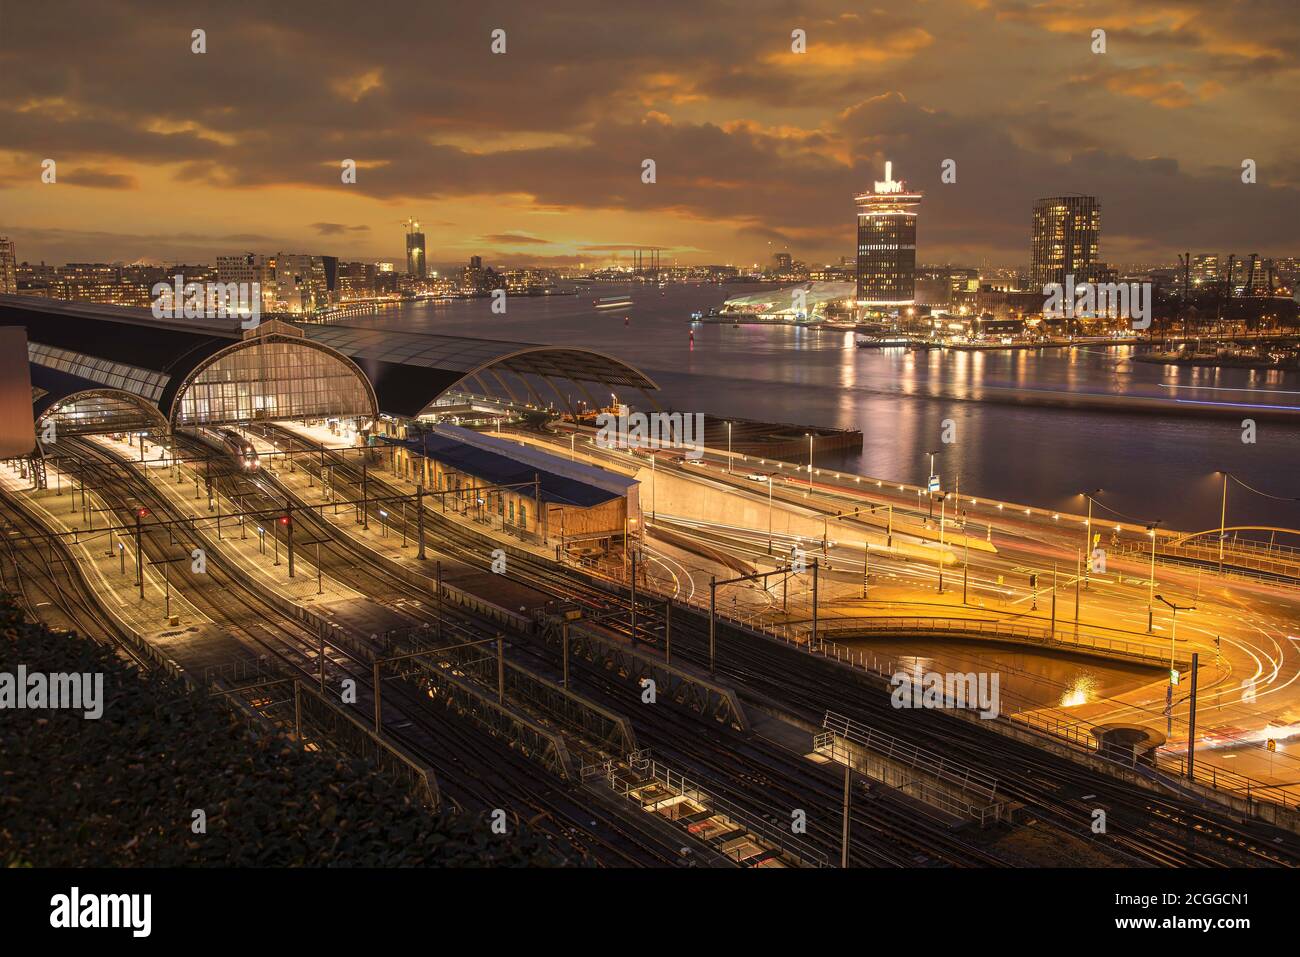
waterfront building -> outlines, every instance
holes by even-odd
[[[916,229],[917,208],[922,198],[922,193],[907,190],[905,183],[892,179],[892,163],[885,162],[885,180],[874,182],[874,190],[856,195],[857,217],[857,258],[855,303],[859,308],[912,306],[915,302]]]
[[[406,271],[409,276],[424,278],[427,274],[427,258],[425,234],[420,229],[419,221],[408,220],[408,230],[406,236]]]
[[[1079,195],[1039,198],[1033,206],[1030,282],[1031,288],[1041,291],[1042,287],[1051,283],[1064,284],[1066,275],[1073,275],[1075,283],[1098,281],[1099,259],[1100,207],[1097,197]]]

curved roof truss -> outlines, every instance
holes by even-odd
[[[167,429],[168,423],[157,407],[149,400],[126,390],[103,388],[78,391],[64,397],[49,405],[36,419],[36,430],[39,437],[53,422],[52,440],[56,442],[58,436],[84,435]],[[43,438],[43,444],[51,444]]]
[[[168,419],[173,425],[217,424],[269,419],[330,416],[364,416],[377,419],[380,411],[377,396],[368,376],[350,358],[325,345],[297,335],[271,333],[251,336],[203,359],[177,385],[171,398]]]

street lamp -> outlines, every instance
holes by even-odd
[[[772,498],[773,492],[774,476],[769,473],[765,480],[769,490],[769,532],[767,548],[768,555],[772,554],[773,540],[773,524],[772,520],[773,510],[773,502]]]
[[[809,440],[809,455],[808,478],[808,489],[810,493],[812,489],[813,463],[813,458],[814,436],[812,433],[806,433],[806,436]]]
[[[1153,618],[1155,571],[1156,531],[1160,519],[1147,526],[1151,541],[1151,553],[1149,587],[1148,616],[1148,633],[1153,633]]]
[[[728,436],[727,443],[727,470],[728,474],[732,474],[732,463],[731,459],[732,445],[732,424],[731,420],[726,422]]]
[[[1192,611],[1196,610],[1196,606],[1179,606],[1166,599],[1161,595],[1156,595],[1155,598],[1172,610],[1171,631],[1171,656],[1170,661],[1171,681],[1174,664],[1175,652],[1174,645],[1176,634],[1176,616],[1178,611]]]
[[[941,505],[941,514],[938,557],[938,592],[941,596],[943,592],[943,571],[944,545],[944,530],[946,506],[946,494],[942,496]]]
[[[650,452],[652,479],[651,483],[652,503],[652,521],[657,521],[656,502],[656,460],[657,456],[652,452]]]
[[[1165,599],[1160,594],[1156,598],[1172,610],[1171,628],[1171,652],[1169,672],[1169,683],[1167,695],[1167,735],[1172,733],[1172,691],[1174,680],[1176,625],[1177,611],[1194,611],[1196,606],[1179,606]]]
[[[1091,529],[1093,496],[1100,494],[1102,490],[1098,488],[1090,491],[1081,492],[1087,502],[1087,514],[1085,534],[1085,543],[1083,552],[1084,560],[1084,577],[1083,588],[1088,588],[1091,565],[1092,536]]]
[[[1224,557],[1224,546],[1226,530],[1226,502],[1228,486],[1229,472],[1222,472],[1223,478],[1221,513],[1221,520],[1218,547],[1218,571],[1221,577],[1223,573]]]
[[[928,511],[927,521],[932,520],[933,516],[933,500],[932,491],[930,487],[932,480],[936,477],[935,468],[935,457],[943,450],[934,450],[926,453],[930,458],[930,469],[928,475],[926,486],[927,491]]]

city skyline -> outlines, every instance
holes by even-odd
[[[427,234],[427,262],[463,262],[471,252],[514,265],[572,265],[655,245],[667,263],[764,263],[776,249],[799,250],[801,259],[832,262],[853,252],[853,227],[843,214],[844,198],[867,189],[888,156],[928,198],[920,261],[1016,266],[1027,260],[1026,210],[1037,198],[1072,192],[1098,196],[1108,209],[1103,261],[1170,260],[1186,247],[1286,255],[1300,199],[1285,128],[1254,120],[1293,101],[1298,78],[1286,58],[1296,28],[1267,3],[1246,19],[1210,4],[1156,7],[1135,18],[1117,4],[1027,9],[1013,3],[942,3],[919,10],[852,14],[821,3],[747,13],[741,30],[721,10],[693,11],[688,33],[648,29],[642,13],[622,10],[596,19],[581,4],[560,9],[541,23],[505,7],[492,23],[459,11],[415,11],[398,31],[387,17],[322,16],[284,32],[257,7],[199,8],[179,24],[139,16],[131,3],[77,10],[75,32],[11,5],[3,15],[22,45],[0,43],[11,84],[0,110],[7,143],[0,178],[7,214],[0,226],[28,261],[201,260],[249,249],[313,249],[343,239],[347,258],[403,260],[393,226],[411,214]],[[134,60],[153,62],[168,82],[144,82],[130,70]],[[433,53],[449,67],[430,88],[420,65]],[[1105,57],[1088,48],[1092,21],[1109,33]],[[208,54],[190,52],[194,28],[204,29]],[[356,183],[340,182],[342,160],[357,162]],[[506,30],[506,53],[492,53],[490,32]],[[56,183],[40,181],[45,158],[59,164]],[[1257,183],[1240,182],[1244,159],[1256,161]],[[656,160],[655,183],[641,181],[646,158]],[[955,183],[940,179],[945,159],[955,159]],[[806,53],[792,50],[795,30],[806,33]],[[996,63],[966,51],[999,48]],[[581,76],[564,68],[581,51]]]

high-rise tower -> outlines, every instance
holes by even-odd
[[[17,290],[16,270],[17,266],[14,242],[6,237],[0,236],[0,294],[15,294]]]
[[[409,218],[406,222],[408,231],[406,237],[406,262],[408,275],[424,278],[427,274],[425,235],[420,230],[419,222]]]
[[[1100,223],[1100,206],[1096,197],[1080,195],[1041,198],[1034,203],[1031,248],[1031,286],[1036,290],[1050,283],[1065,284],[1065,276],[1073,275],[1075,283],[1096,282],[1101,265],[1098,259]]]
[[[875,182],[873,191],[857,195],[857,264],[856,305],[862,307],[907,306],[915,303],[916,232],[917,208],[922,198],[922,193],[907,190],[905,184],[892,178],[892,162],[885,162],[885,180]]]

